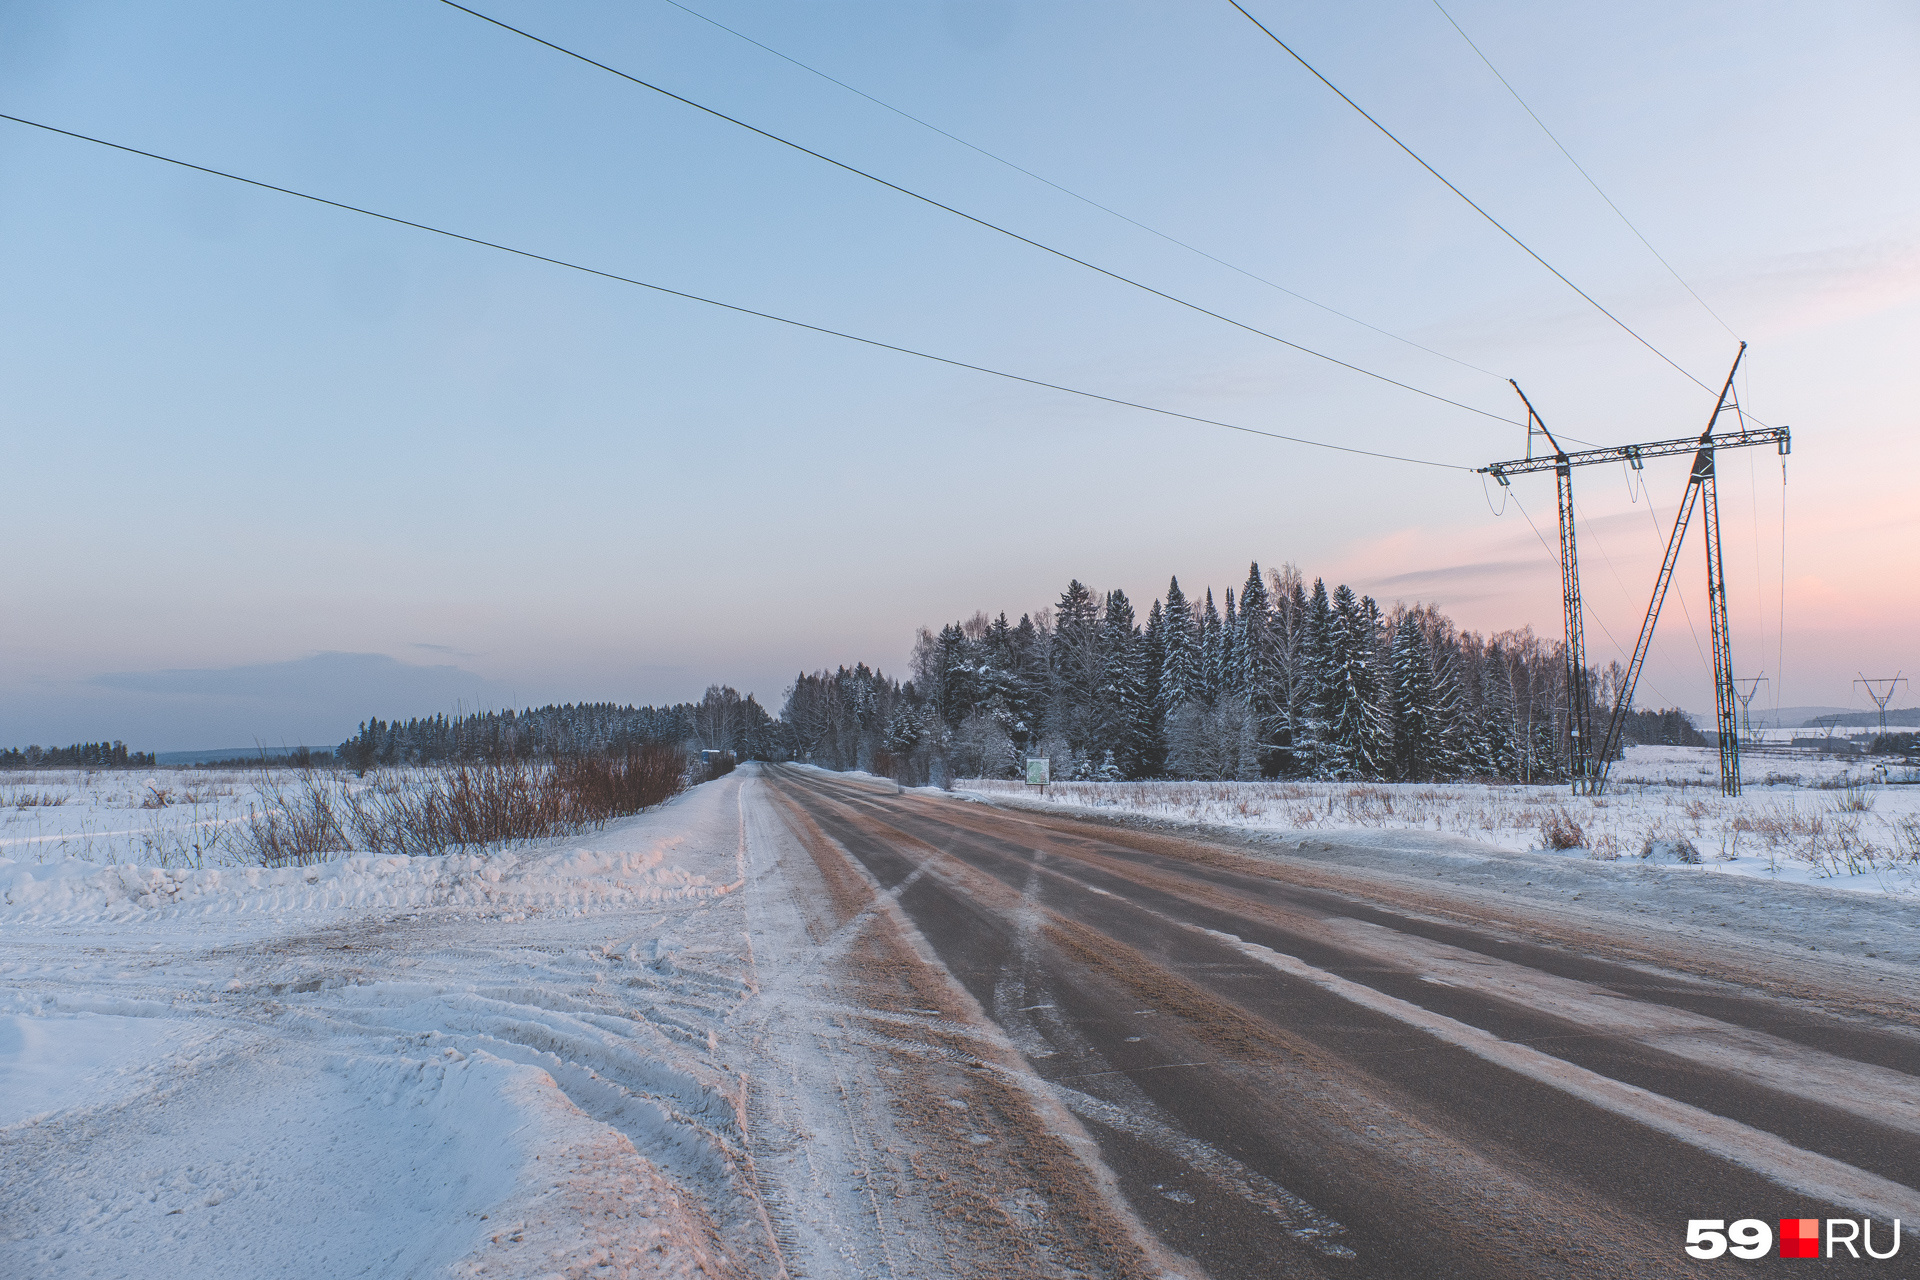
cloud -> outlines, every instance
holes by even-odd
[[[1490,576],[1501,576],[1538,570],[1538,561],[1533,559],[1488,561],[1407,572],[1369,581],[1365,585],[1370,589],[1393,588],[1408,588],[1412,589],[1435,588],[1471,581]]]
[[[1795,333],[1831,324],[1877,314],[1920,299],[1920,248],[1909,242],[1854,245],[1823,251],[1780,256],[1762,268],[1721,283],[1720,288],[1749,310],[1768,317],[1770,333],[1777,335]]]

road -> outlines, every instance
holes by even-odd
[[[911,979],[946,1027],[984,1018],[1005,1050],[997,1058],[965,1034],[975,1072],[1025,1082],[998,1106],[1080,1144],[1071,1159],[1023,1154],[994,1203],[1017,1217],[1019,1194],[1072,1219],[1027,1265],[1034,1271],[1251,1276],[1728,1276],[1768,1262],[1693,1261],[1680,1248],[1689,1218],[1871,1217],[1884,1253],[1890,1219],[1920,1220],[1920,1001],[1874,975],[1782,978],[1767,954],[1720,942],[1411,879],[1288,859],[1216,841],[911,793],[800,768],[768,768],[762,793],[813,859],[828,916],[818,933],[892,918],[921,972]],[[1891,1262],[1796,1262],[1796,1273],[1866,1266],[1871,1274],[1920,1274],[1920,1240]],[[927,991],[952,984],[964,1014]]]

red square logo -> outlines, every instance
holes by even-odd
[[[1779,1220],[1780,1231],[1779,1236],[1780,1247],[1779,1256],[1783,1258],[1815,1258],[1819,1257],[1820,1231],[1820,1219],[1797,1218]]]

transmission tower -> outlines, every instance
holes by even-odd
[[[1755,744],[1750,725],[1749,706],[1760,685],[1770,683],[1764,672],[1758,676],[1734,680],[1736,694],[1739,698],[1740,710],[1741,732],[1743,740],[1750,745]],[[1748,687],[1741,689],[1741,684]]]
[[[1703,519],[1722,787],[1724,794],[1739,795],[1739,749],[1714,467],[1716,450],[1773,443],[1783,457],[1791,450],[1790,428],[1742,428],[1722,435],[1713,434],[1722,413],[1730,408],[1740,413],[1732,385],[1747,344],[1742,342],[1705,431],[1699,437],[1570,452],[1562,451],[1528,403],[1529,457],[1480,468],[1505,487],[1513,475],[1555,469],[1560,506],[1560,556],[1567,631],[1565,649],[1570,664],[1580,663],[1580,675],[1569,674],[1569,694],[1574,706],[1569,715],[1574,791],[1603,792],[1622,728],[1695,505],[1704,497]],[[1587,716],[1583,625],[1575,548],[1571,469],[1576,466],[1623,462],[1638,470],[1646,458],[1694,453],[1693,465],[1636,647],[1610,716],[1607,732],[1596,751],[1581,727]],[[1536,426],[1556,449],[1552,457],[1533,458],[1530,449]]]
[[[1863,675],[1853,683],[1866,687],[1869,696],[1876,704],[1878,711],[1878,732],[1881,737],[1885,737],[1887,733],[1886,709],[1899,684],[1908,683],[1903,675],[1897,674],[1892,678],[1865,678]]]

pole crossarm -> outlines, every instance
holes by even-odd
[[[1744,429],[1708,437],[1693,436],[1644,444],[1617,446],[1493,463],[1477,470],[1504,482],[1508,476],[1546,471],[1558,468],[1620,462],[1636,465],[1644,459],[1694,453],[1704,448],[1715,450],[1776,444],[1782,456],[1791,452],[1790,427]]]

